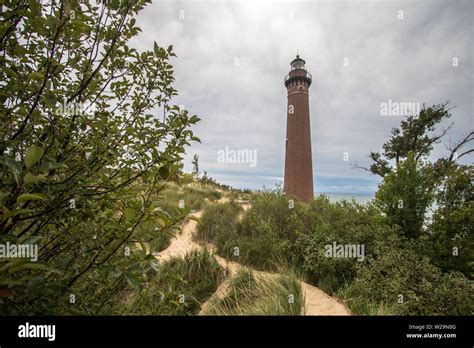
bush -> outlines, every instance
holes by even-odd
[[[241,269],[231,281],[227,296],[214,302],[206,313],[212,315],[301,315],[304,307],[305,302],[301,284],[297,279],[294,274],[286,272],[280,276],[264,275],[254,276],[251,271]]]
[[[212,203],[218,200],[222,197],[222,193],[214,186],[210,185],[199,185],[195,183],[187,185],[179,186],[175,184],[168,184],[166,188],[161,193],[160,199],[155,202],[157,206],[166,211],[174,212],[174,214],[179,214],[180,210],[180,201],[182,200],[186,209],[196,210],[201,209],[206,205],[206,202]]]
[[[274,192],[265,192],[254,196],[251,209],[239,220],[238,216],[241,211],[235,203],[220,205],[207,209],[202,218],[197,237],[208,242],[213,241],[220,255],[260,269],[275,270],[279,264],[291,265],[305,270],[312,281],[316,283],[322,278],[336,278],[337,286],[333,290],[343,284],[345,279],[350,280],[355,273],[354,260],[339,261],[324,257],[324,246],[333,242],[353,244],[364,244],[367,252],[374,240],[383,239],[392,233],[391,229],[382,224],[383,219],[373,206],[365,206],[352,202],[331,203],[326,196],[319,197],[308,205],[292,202],[278,191]],[[322,264],[328,265],[329,269],[325,270],[321,268]],[[240,256],[234,255],[237,247]]]
[[[160,209],[161,217],[153,220],[144,221],[143,223],[137,226],[134,236],[135,240],[144,245],[147,250],[147,254],[161,251],[167,248],[170,244],[171,239],[179,228],[181,223],[184,221],[189,212],[189,209],[184,209],[171,214]]]
[[[214,258],[207,250],[202,251],[192,251],[183,258],[173,258],[164,263],[160,268],[152,277],[147,285],[140,294],[136,295],[128,311],[133,314],[148,315],[193,315],[198,314],[201,304],[205,301],[214,293],[219,285],[225,277],[222,269]]]
[[[416,160],[413,153],[409,152],[405,160],[398,162],[395,170],[385,175],[376,194],[375,204],[384,212],[388,220],[391,224],[401,226],[400,233],[409,238],[417,238],[421,236],[423,232],[423,225],[426,213],[433,200],[432,191],[430,184],[429,171],[421,160]]]
[[[305,206],[296,202],[293,208],[289,208],[289,200],[278,192],[265,192],[254,196],[251,209],[239,221],[237,209],[230,206],[218,206],[203,215],[200,228],[201,238],[214,242],[220,255],[259,269],[276,270],[282,263],[302,272],[309,281],[329,293],[346,299],[355,314],[468,314],[473,312],[472,283],[459,273],[443,273],[426,257],[430,239],[409,240],[401,235],[399,226],[391,224],[373,204],[360,205],[353,201],[331,203],[327,197],[321,195]],[[342,245],[358,244],[364,247],[364,259],[361,263],[355,258],[335,258],[325,256],[325,246],[334,243]],[[404,302],[400,304],[397,300],[400,294],[404,296]],[[239,257],[235,256],[235,247],[239,248]]]
[[[291,259],[291,255],[288,251],[294,243],[296,234],[291,229],[296,208],[301,206],[297,201],[294,208],[290,208],[289,200],[278,191],[276,193],[266,192],[254,196],[251,208],[236,225],[234,228],[227,229],[229,232],[220,234],[220,237],[214,240],[219,253],[223,256],[260,269],[275,270],[278,264],[282,263],[287,264],[289,259]],[[239,256],[235,255],[236,248],[238,248]]]
[[[234,202],[229,202],[229,203],[209,205],[202,216],[195,235],[195,240],[203,242],[209,242],[218,240],[218,244],[221,244],[221,235],[225,237],[235,234],[235,232],[239,216],[242,212],[242,208]]]
[[[428,227],[429,232],[427,240],[428,254],[435,265],[444,271],[460,271],[470,279],[474,279],[474,182],[472,179],[472,170],[467,166],[459,166],[451,164],[448,168],[443,168],[443,180],[439,186],[443,187],[436,192],[436,198],[437,208],[432,217],[432,222]]]
[[[356,258],[342,258],[326,257],[325,252],[325,247],[334,243],[342,245],[359,245],[364,247],[364,259],[372,254],[378,241],[387,241],[396,239],[396,231],[381,223],[381,218],[377,210],[372,205],[361,205],[354,202],[345,201],[332,203],[325,196],[315,199],[308,207],[304,216],[304,232],[298,236],[295,258],[298,254],[301,258],[300,264],[307,276],[309,282],[313,283],[327,292],[335,292],[353,280],[356,274],[356,266],[362,263]]]
[[[419,255],[418,245],[404,243],[403,247],[395,247],[387,244],[381,246],[375,257],[371,257],[366,265],[358,267],[356,279],[345,291],[346,300],[353,312],[360,314],[373,314],[373,308],[391,308],[388,314],[382,310],[377,312],[384,314],[433,315],[468,315],[474,312],[474,294],[473,290],[474,282],[470,281],[460,273],[443,273],[429,262],[427,258]]]
[[[38,244],[38,261],[0,259],[0,288],[4,294],[0,299],[0,312],[12,314],[95,314],[113,295],[119,281],[130,278],[137,286],[144,279],[141,275],[147,271],[145,254],[125,258],[126,248],[137,243],[139,226],[147,222],[160,223],[163,229],[169,228],[161,213],[153,210],[153,203],[159,190],[157,180],[166,181],[184,155],[186,146],[197,140],[190,128],[200,120],[172,103],[177,92],[172,85],[174,78],[170,60],[174,55],[171,46],[164,48],[155,43],[149,50],[136,50],[128,45],[141,31],[135,24],[137,15],[147,5],[146,1],[106,1],[93,4],[58,1],[21,3],[3,1],[0,13],[2,29],[0,72],[1,79],[0,130],[2,137],[0,144],[0,244]],[[158,108],[167,105],[167,123],[153,116]],[[72,293],[78,299],[73,305],[69,299]],[[75,13],[76,19],[71,19],[70,13]]]

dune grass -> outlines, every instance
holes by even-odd
[[[250,271],[242,269],[232,279],[227,294],[223,299],[215,299],[206,313],[206,315],[297,315],[303,314],[304,308],[304,295],[300,283],[291,271],[281,275],[269,276],[256,276]]]
[[[161,219],[166,219],[160,223],[166,223],[166,228],[161,228],[159,220],[151,220],[138,226],[136,232],[136,237],[146,243],[148,247],[154,252],[158,252],[167,248],[170,244],[171,239],[176,233],[179,227],[191,210],[196,210],[202,208],[209,203],[214,203],[222,197],[222,191],[215,186],[208,184],[199,184],[195,183],[180,186],[170,181],[159,193],[154,200],[155,209],[162,212]]]
[[[198,225],[196,233],[194,237],[197,242],[214,242],[218,248],[223,243],[225,239],[229,239],[230,236],[235,234],[238,223],[238,218],[243,210],[238,204],[233,201],[221,204],[215,204],[207,206],[205,211]]]
[[[158,201],[156,201],[156,205],[167,211],[179,210],[183,207],[192,210],[196,210],[201,209],[208,203],[216,202],[218,200],[222,197],[222,191],[213,185],[205,184],[198,184],[196,183],[179,186],[172,182],[166,184],[166,186],[164,190],[160,192],[160,196]]]
[[[173,258],[164,263],[159,267],[158,271],[150,275],[150,280],[144,289],[130,301],[131,304],[127,311],[129,314],[148,315],[194,315],[198,313],[202,303],[206,301],[215,291],[224,278],[224,272],[215,259],[207,250],[202,251],[192,251],[183,258]]]

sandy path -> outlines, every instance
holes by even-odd
[[[193,234],[196,229],[197,222],[193,220],[187,219],[183,224],[181,228],[181,232],[176,234],[171,240],[168,248],[160,252],[154,254],[158,261],[161,262],[165,261],[173,257],[182,257],[186,254],[192,250],[200,250],[204,247],[200,245],[193,241]],[[202,210],[193,214],[194,217],[200,218],[202,215]]]
[[[254,270],[248,267],[233,261],[230,261],[220,256],[215,254],[215,248],[211,243],[204,246],[193,241],[193,235],[197,226],[197,222],[193,220],[186,220],[183,225],[180,233],[173,237],[168,248],[160,252],[155,254],[155,256],[159,262],[163,262],[173,257],[184,257],[184,255],[192,250],[201,250],[205,248],[212,252],[217,262],[227,271],[227,278],[221,283],[213,296],[205,302],[202,306],[200,314],[205,314],[207,309],[216,296],[220,298],[224,298],[229,288],[231,278],[242,268],[252,270],[255,276],[260,277],[273,277],[278,276],[278,274]],[[301,285],[305,296],[305,302],[304,315],[350,315],[350,312],[346,306],[334,298],[328,295],[316,287],[301,281]],[[192,215],[199,218],[202,216],[202,211],[198,211]],[[246,211],[249,207],[248,205],[243,207]]]

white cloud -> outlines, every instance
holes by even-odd
[[[193,129],[203,144],[193,144],[188,151],[185,168],[189,170],[192,156],[196,153],[200,156],[200,167],[221,182],[242,187],[257,188],[264,184],[271,186],[283,175],[286,120],[286,92],[283,79],[298,49],[313,77],[310,100],[314,171],[316,192],[324,186],[357,187],[360,180],[371,181],[370,187],[374,190],[377,180],[367,172],[351,169],[350,163],[343,161],[343,153],[348,152],[350,161],[368,165],[368,152],[379,149],[390,134],[390,129],[398,125],[401,118],[380,116],[380,104],[388,99],[433,104],[449,100],[454,107],[452,120],[457,124],[450,134],[452,140],[458,139],[469,129],[473,129],[473,30],[472,23],[473,3],[468,1],[447,2],[438,1],[339,1],[335,2],[279,1],[246,1],[157,1],[147,7],[139,16],[137,23],[144,31],[132,44],[139,49],[151,49],[154,40],[163,46],[173,45],[178,58],[172,60],[175,70],[175,87],[179,93],[175,104],[183,104],[192,113],[198,114],[203,120]],[[216,161],[216,151],[227,146],[233,148],[249,148],[258,150],[258,164],[256,168],[238,168],[232,165],[223,166]],[[453,57],[459,57],[460,67],[454,68],[451,64]],[[343,57],[349,57],[349,68],[342,67]],[[399,9],[404,10],[404,20],[397,19]],[[337,180],[337,185],[325,184],[325,180]],[[180,11],[184,11],[184,19],[179,19]],[[435,153],[443,152],[442,145]]]

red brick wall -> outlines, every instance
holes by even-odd
[[[308,82],[301,79],[292,82],[287,86],[288,94],[287,122],[284,183],[284,191],[287,196],[295,196],[304,202],[308,202],[314,197],[312,166],[311,136],[310,129],[309,98],[309,86]],[[306,70],[298,69],[290,72],[290,77],[301,76],[305,76]],[[291,114],[291,108],[293,108],[293,113]]]

